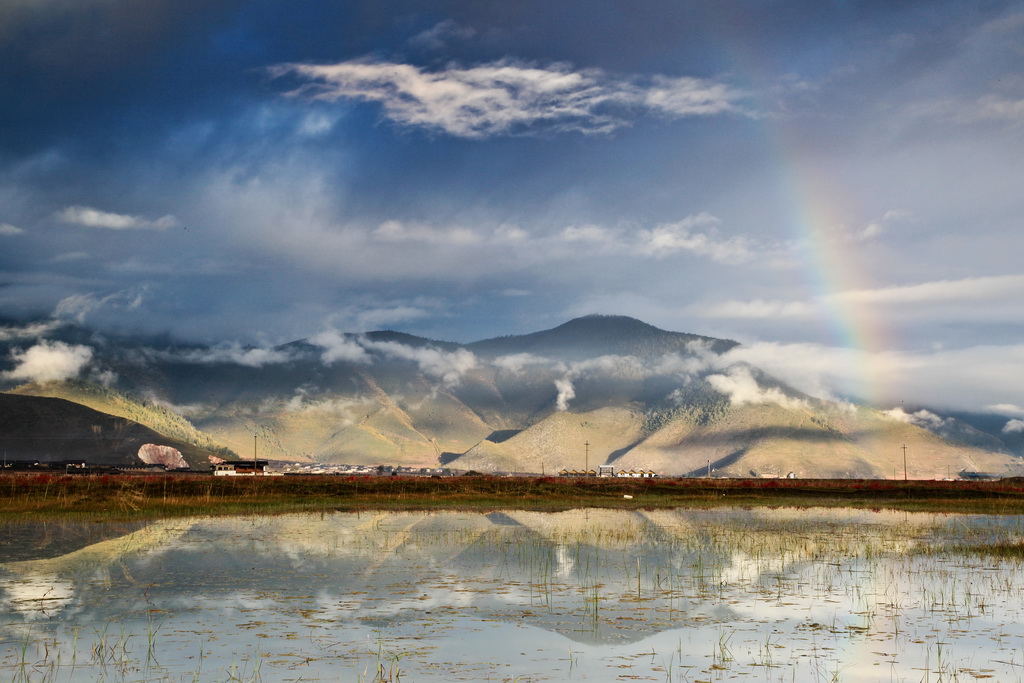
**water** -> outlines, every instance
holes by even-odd
[[[714,510],[457,513],[343,513],[263,517],[179,519],[132,525],[63,524],[7,525],[0,534],[0,678],[7,680],[490,681],[590,680],[715,681],[742,679],[773,681],[1015,681],[1024,679],[1024,575],[1020,563],[960,552],[954,545],[1020,538],[1024,520],[1016,516],[948,515],[813,509]]]

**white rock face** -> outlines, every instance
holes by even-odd
[[[144,444],[140,449],[138,453],[139,458],[144,462],[148,464],[161,464],[165,466],[169,469],[184,468],[188,467],[187,463],[180,452],[176,449],[172,447],[153,444]]]

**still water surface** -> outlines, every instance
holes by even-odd
[[[950,515],[822,509],[703,510],[458,513],[344,513],[238,518],[194,518],[125,525],[52,523],[0,527],[0,680],[254,681],[539,681],[543,680],[646,681],[1018,681],[1024,679],[1024,571],[1020,563],[961,552],[956,545],[1020,539],[1024,520],[1017,516]]]

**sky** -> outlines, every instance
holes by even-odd
[[[0,14],[0,316],[65,320],[119,333],[166,333],[183,340],[268,346],[331,331],[390,329],[457,342],[546,329],[585,313],[626,314],[661,328],[740,340],[748,360],[797,383],[893,406],[905,403],[994,410],[1015,419],[1024,417],[1024,1],[713,0],[403,1],[253,0],[6,0]]]

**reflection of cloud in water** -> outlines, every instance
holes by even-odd
[[[168,551],[173,545],[193,524],[188,520],[171,520],[157,522],[125,535],[95,543],[57,557],[10,562],[0,565],[9,575],[2,586],[4,602],[10,606],[11,611],[22,614],[28,619],[52,618],[73,603],[77,592],[76,587],[90,577],[102,577],[105,582],[110,566],[132,558],[138,561],[146,555],[158,554]]]
[[[557,545],[556,550],[557,568],[556,572],[559,577],[564,578],[572,575],[575,569],[575,560],[568,547],[564,545]]]
[[[720,581],[724,583],[748,583],[756,580],[766,573],[782,573],[789,564],[788,559],[779,557],[769,558],[752,556],[742,551],[736,551],[729,556],[727,563],[721,568]]]
[[[36,619],[51,618],[72,602],[75,596],[74,584],[71,580],[54,575],[38,574],[20,578],[8,578],[3,585],[4,602],[11,610],[22,614],[28,619]]]

